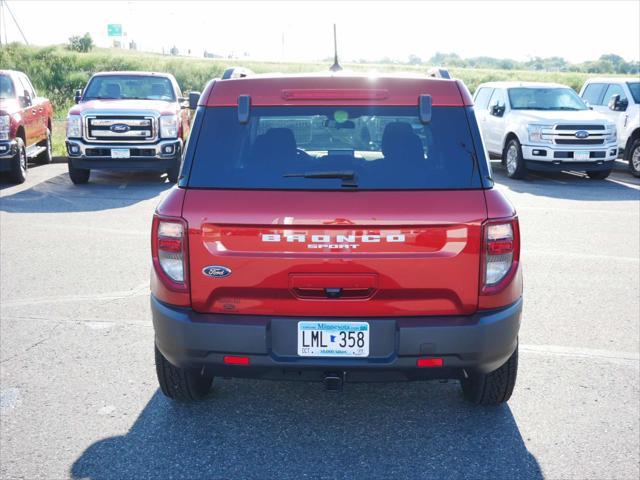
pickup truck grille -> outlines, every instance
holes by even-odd
[[[558,145],[603,145],[610,132],[605,125],[599,125],[587,124],[583,125],[577,124],[564,124],[562,125],[556,125],[549,129],[543,129],[542,134],[543,138],[549,140]]]
[[[138,116],[116,116],[98,115],[85,118],[85,139],[94,142],[103,142],[146,143],[153,142],[156,138],[156,126],[154,117]]]

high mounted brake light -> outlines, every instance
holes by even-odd
[[[184,220],[177,218],[173,218],[154,216],[152,231],[152,250],[154,267],[165,285],[173,290],[187,290],[187,251],[186,244],[187,230]]]
[[[285,100],[383,100],[388,98],[389,92],[385,89],[294,89],[282,90],[282,98]]]

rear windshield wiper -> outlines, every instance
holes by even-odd
[[[357,184],[355,182],[355,172],[351,171],[326,171],[324,172],[316,172],[294,173],[288,173],[283,175],[283,177],[296,177],[314,179],[339,179],[343,180],[342,185],[344,187],[357,187]]]

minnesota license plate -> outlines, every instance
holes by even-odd
[[[589,160],[590,156],[590,152],[586,151],[575,151],[574,154],[574,160],[578,160],[581,161],[585,160]]]
[[[369,353],[369,324],[365,322],[315,322],[306,321],[298,323],[298,339],[297,352],[299,356],[316,357],[367,357]]]
[[[117,149],[111,149],[111,157],[115,159],[115,158],[120,159],[126,159],[130,158],[130,150],[126,148],[121,148]]]

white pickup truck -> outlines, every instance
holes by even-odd
[[[640,80],[636,77],[614,77],[612,78],[595,78],[587,80],[581,90],[580,95],[594,110],[603,114],[616,124],[618,135],[618,145],[624,159],[629,161],[629,169],[634,176],[640,177]]]
[[[563,85],[547,83],[515,82],[492,82],[479,85],[474,96],[475,110],[485,145],[490,155],[501,159],[510,178],[524,179],[528,170],[545,171],[569,170],[586,172],[590,178],[603,179],[609,175],[618,152],[616,128],[614,123],[601,114],[590,109],[573,89]]]

